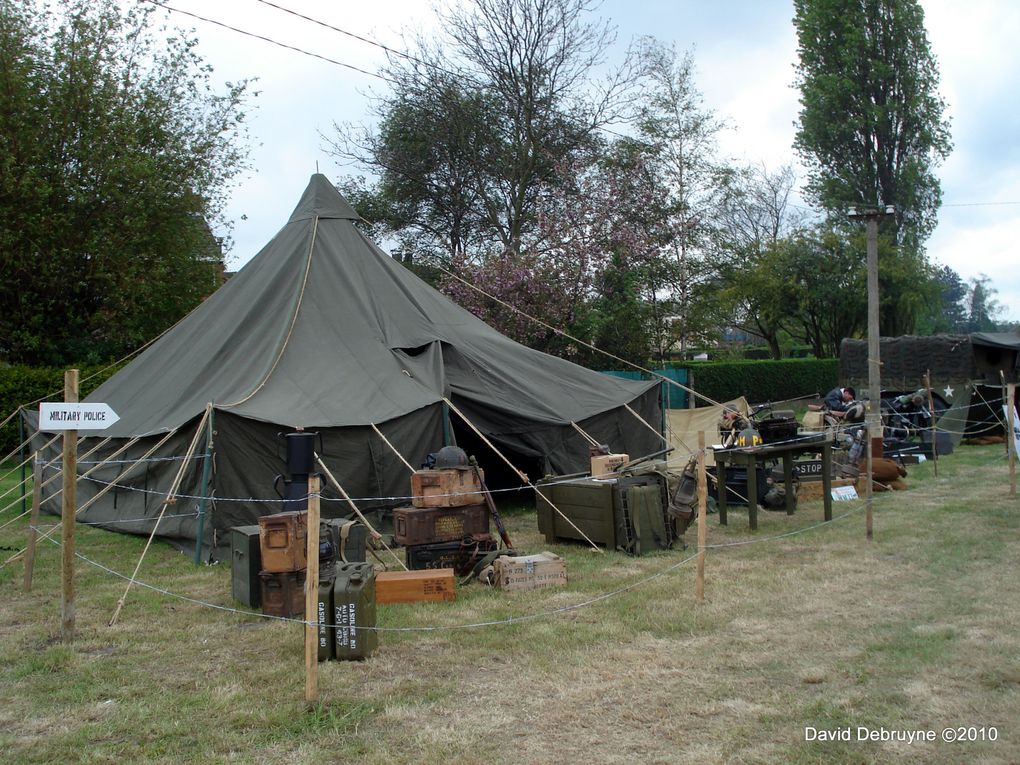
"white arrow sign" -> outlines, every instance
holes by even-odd
[[[119,416],[106,403],[40,403],[39,430],[45,432],[54,432],[70,430],[104,430],[119,420]]]

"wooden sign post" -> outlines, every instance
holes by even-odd
[[[63,432],[61,517],[62,571],[61,623],[61,639],[66,643],[73,641],[75,626],[75,589],[74,585],[75,525],[77,510],[76,486],[77,478],[77,439],[79,430],[93,431],[104,430],[120,419],[106,403],[78,403],[78,369],[65,370],[64,403],[42,402],[39,409],[39,430],[43,432]]]
[[[77,462],[77,429],[63,431],[62,473],[62,497],[61,514],[62,566],[61,631],[62,642],[72,643],[75,627],[75,598],[74,575],[75,540],[74,526],[77,507],[76,496]],[[73,369],[65,371],[64,403],[78,403],[78,370]]]
[[[705,460],[705,434],[702,430],[698,433],[698,465],[697,469],[698,501],[698,548],[696,590],[696,597],[698,601],[704,601],[705,577],[705,549],[707,538],[707,486]],[[725,487],[720,490],[725,492]]]
[[[308,479],[307,557],[305,604],[305,664],[306,668],[305,701],[310,705],[318,699],[317,679],[319,616],[318,610],[320,502],[321,478],[317,473],[310,473]]]

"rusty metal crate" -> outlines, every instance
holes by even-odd
[[[306,574],[304,571],[276,572],[260,571],[262,611],[264,614],[290,618],[301,618],[304,614],[305,604],[304,587]]]
[[[282,572],[304,570],[307,564],[307,513],[294,511],[264,516],[258,519],[260,530],[260,547],[263,572]]]
[[[406,507],[394,509],[393,514],[394,538],[398,544],[405,546],[460,540],[466,536],[489,533],[489,510],[485,504],[449,508]]]

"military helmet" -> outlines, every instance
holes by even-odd
[[[445,446],[435,453],[435,462],[434,467],[437,469],[447,469],[470,470],[470,466],[467,454],[462,448],[454,446]]]

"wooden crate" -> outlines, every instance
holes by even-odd
[[[398,508],[393,511],[394,540],[401,546],[415,545],[458,540],[477,533],[489,533],[489,511],[486,504],[446,508],[410,507]]]
[[[383,604],[437,601],[452,601],[456,599],[454,571],[451,567],[416,571],[402,571],[382,572],[376,573],[376,603]]]
[[[456,507],[481,504],[485,502],[478,477],[473,470],[443,469],[439,470],[419,470],[411,475],[412,503],[415,507]]]
[[[565,585],[567,581],[565,561],[561,557],[547,551],[539,554],[524,556],[504,556],[497,558],[493,563],[494,574],[493,583],[497,588],[505,590],[529,590],[544,587]]]

